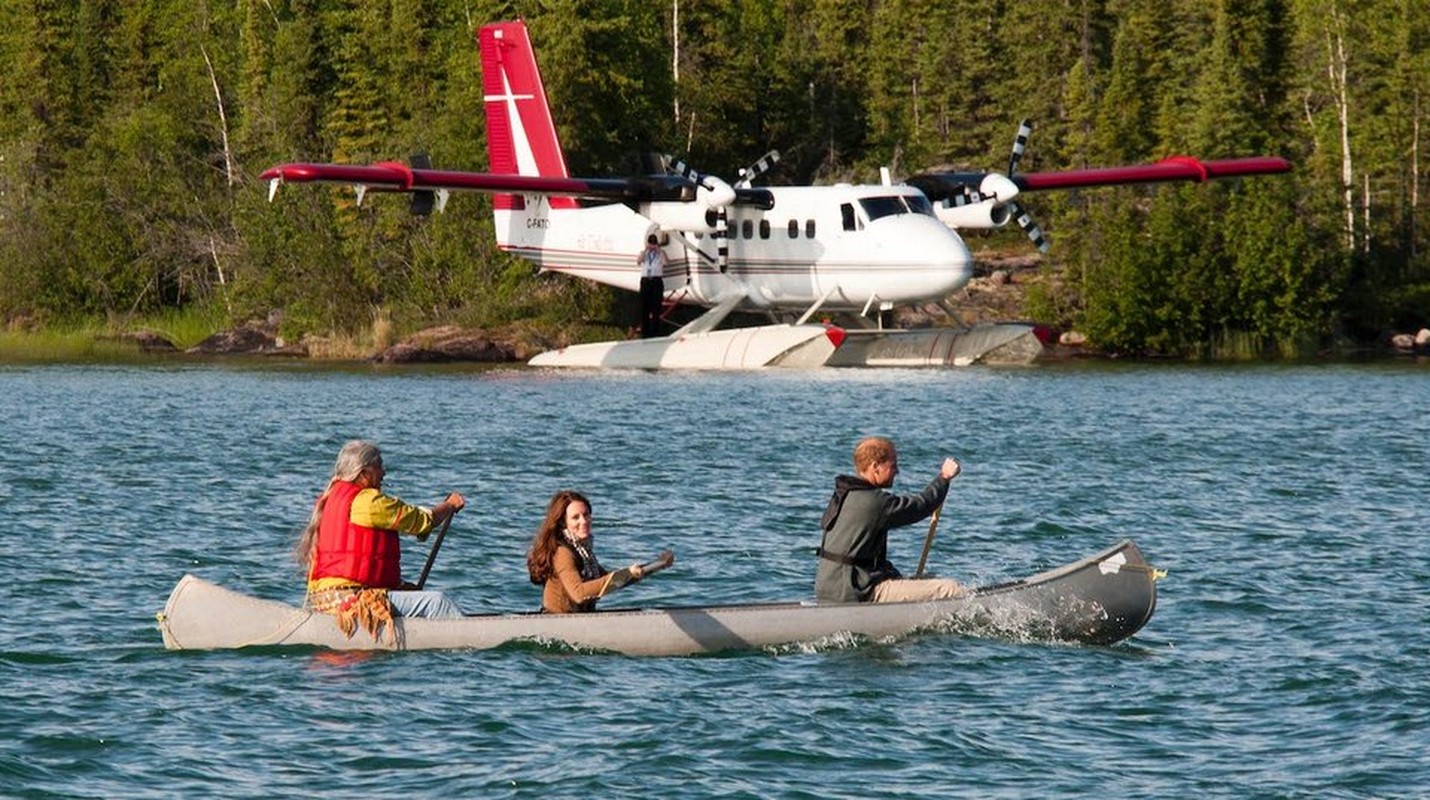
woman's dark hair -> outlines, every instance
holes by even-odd
[[[528,569],[531,582],[538,585],[544,584],[551,575],[553,560],[558,547],[562,544],[561,532],[564,530],[567,507],[573,502],[582,502],[590,510],[592,506],[588,499],[580,493],[573,490],[560,490],[554,494],[550,500],[543,520],[536,533],[527,557]]]

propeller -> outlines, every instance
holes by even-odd
[[[1010,196],[1007,205],[1015,221],[1033,243],[1038,250],[1045,253],[1049,251],[1049,246],[1040,228],[1025,209]],[[1026,119],[1021,121],[1014,142],[1006,178],[1010,184],[1026,147],[1032,128],[1031,123]],[[1016,185],[1014,187],[1016,195]]]
[[[682,159],[670,158],[670,167],[674,171],[697,185],[697,202],[701,202],[711,208],[722,208],[734,202],[736,197],[734,188],[722,179],[712,175],[699,173]],[[700,190],[704,190],[703,196]]]
[[[728,233],[728,206],[736,200],[736,193],[733,187],[718,177],[702,174],[697,171],[682,159],[667,156],[670,170],[697,184],[697,200],[705,203],[714,213],[711,237],[715,241],[717,249],[716,264],[722,274],[727,273],[729,264]]]
[[[1045,253],[1049,250],[1046,238],[1027,210],[1015,200],[1021,189],[1013,178],[1026,147],[1032,128],[1028,120],[1022,120],[1016,134],[1006,174],[994,172],[978,173],[930,173],[911,177],[907,182],[923,191],[928,198],[942,207],[936,212],[940,219],[954,228],[997,228],[1013,219],[1038,249]]]

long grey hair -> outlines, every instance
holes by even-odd
[[[311,566],[314,554],[319,526],[326,501],[335,481],[355,481],[363,470],[378,463],[381,459],[380,449],[373,443],[365,440],[352,440],[343,445],[335,462],[332,475],[327,486],[315,502],[307,524],[301,533],[294,548],[294,557],[306,572]]]

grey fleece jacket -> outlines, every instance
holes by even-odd
[[[841,475],[836,478],[835,489],[823,518],[823,533],[815,582],[815,597],[821,602],[852,602],[869,600],[874,585],[883,580],[901,577],[887,558],[887,537],[890,529],[915,523],[930,516],[944,501],[950,482],[941,476],[936,477],[918,494],[893,494],[856,476]]]

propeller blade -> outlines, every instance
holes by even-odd
[[[701,174],[682,159],[667,156],[671,169],[706,191],[705,200],[712,208],[724,207],[735,201],[736,196],[733,188],[718,176]]]
[[[1007,173],[1010,178],[1014,175],[1026,147],[1032,128],[1031,123],[1025,119],[1020,122],[1019,127],[1014,143]]]
[[[770,170],[780,159],[780,153],[776,150],[771,150],[751,165],[739,171],[739,178],[735,184],[735,188],[750,188],[754,179]]]
[[[682,159],[676,158],[672,156],[666,156],[671,171],[699,185],[704,186],[701,180],[702,176],[692,167]]]
[[[1039,251],[1045,253],[1049,252],[1049,246],[1045,237],[1039,226],[1035,223],[1030,214],[1019,204],[1010,201],[1007,205],[1019,226],[1033,243]]]
[[[716,242],[717,253],[715,262],[720,274],[727,274],[729,265],[729,252],[728,219],[727,211],[723,206],[716,213],[714,230],[710,237]]]

